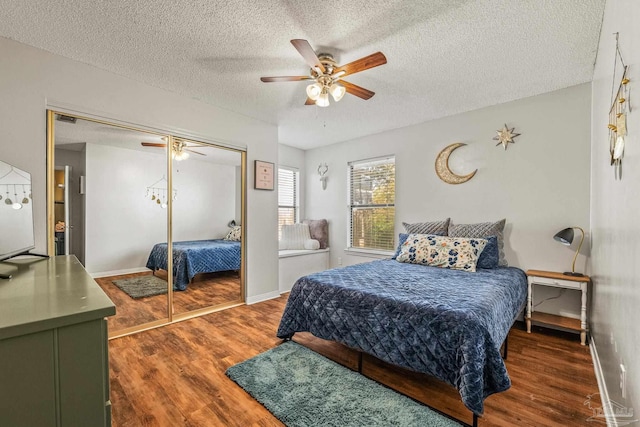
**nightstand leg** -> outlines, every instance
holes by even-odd
[[[581,287],[582,294],[581,307],[581,331],[580,335],[581,339],[581,345],[586,345],[587,318],[587,284],[582,282]]]
[[[532,286],[530,281],[528,281],[528,294],[527,299],[526,314],[525,318],[526,322],[527,330],[528,333],[531,333],[531,325],[532,303]]]

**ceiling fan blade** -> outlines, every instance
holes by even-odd
[[[312,78],[309,76],[281,76],[277,77],[262,77],[259,79],[263,82],[277,82],[294,81],[298,81],[309,80]]]
[[[307,40],[301,39],[294,39],[290,41],[302,56],[307,64],[312,68],[318,67],[322,73],[326,73],[325,67],[323,66],[315,52]]]
[[[308,97],[305,103],[305,105],[315,105],[316,102],[312,99]]]
[[[375,92],[369,90],[354,84],[348,82],[340,79],[340,83],[346,88],[346,92],[361,98],[367,100],[374,96]]]
[[[164,143],[157,143],[145,142],[141,142],[142,147],[143,146],[156,147],[166,147],[166,144]]]
[[[199,151],[195,151],[191,149],[185,148],[182,149],[185,151],[189,151],[187,152],[198,154],[204,156],[206,156],[206,154],[198,152]]]
[[[341,71],[345,72],[343,76],[349,75],[382,65],[387,63],[385,55],[380,52],[375,53],[339,67],[334,70],[334,74]]]

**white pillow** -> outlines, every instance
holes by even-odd
[[[304,249],[311,250],[316,250],[320,248],[320,242],[317,240],[313,239],[309,239],[304,241]]]
[[[305,244],[306,241],[311,240],[309,228],[309,224],[296,223],[298,224],[286,225],[283,226],[281,232],[281,238],[279,242],[279,249],[283,250],[292,249],[306,249]]]

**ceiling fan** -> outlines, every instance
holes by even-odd
[[[369,90],[343,80],[343,77],[385,64],[387,60],[383,53],[378,52],[341,66],[337,64],[332,55],[325,53],[316,54],[308,41],[301,39],[295,39],[290,41],[311,68],[309,76],[260,77],[262,82],[276,82],[293,81],[314,80],[315,82],[307,86],[306,91],[308,97],[305,105],[317,105],[323,107],[329,106],[329,93],[333,98],[337,103],[346,92],[366,100],[370,99],[375,93]]]
[[[189,157],[189,153],[192,153],[204,156],[206,156],[206,154],[193,150],[190,148],[198,145],[188,145],[185,141],[175,138],[174,137],[173,145],[172,158],[178,161],[185,160]],[[165,143],[141,142],[141,145],[147,147],[161,147],[166,148],[167,144]],[[164,137],[161,139],[166,140]]]

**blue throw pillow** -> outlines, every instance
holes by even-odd
[[[399,235],[399,239],[398,246],[392,258],[391,259],[395,260],[399,254],[400,254],[402,245],[405,243],[409,234],[407,233],[400,233]]]
[[[497,236],[491,236],[487,237],[482,237],[489,242],[481,253],[477,263],[478,268],[490,269],[497,268],[499,264],[499,252],[498,245]]]

